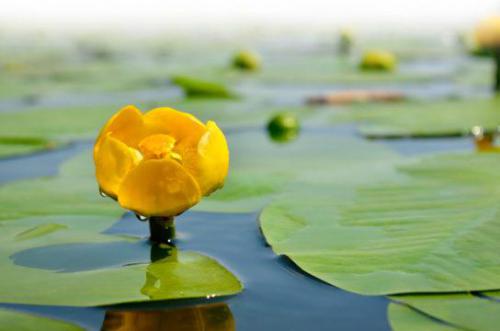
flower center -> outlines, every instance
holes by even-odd
[[[155,134],[145,138],[139,143],[138,147],[144,158],[149,159],[159,159],[169,157],[180,162],[183,158],[177,153],[173,151],[176,141],[172,136],[164,134]]]

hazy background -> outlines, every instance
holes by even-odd
[[[181,29],[219,29],[229,30],[238,27],[260,27],[275,26],[301,28],[305,29],[351,25],[362,29],[383,28],[398,25],[420,30],[436,27],[462,27],[469,26],[481,18],[496,12],[500,9],[500,2],[493,0],[362,0],[338,1],[312,0],[272,0],[213,0],[207,1],[185,0],[173,1],[151,0],[71,0],[18,0],[5,2],[0,11],[0,26],[31,29],[35,28],[72,30],[73,29],[98,30],[114,28],[132,32],[147,31],[153,32],[172,28]]]

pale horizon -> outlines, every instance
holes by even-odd
[[[398,26],[424,30],[442,26],[460,28],[472,25],[484,17],[500,13],[500,2],[490,0],[459,0],[422,0],[418,1],[384,0],[373,1],[365,0],[354,0],[336,3],[317,0],[298,0],[292,5],[286,0],[265,1],[259,0],[215,0],[204,2],[192,0],[174,1],[146,0],[142,1],[124,0],[120,1],[78,0],[71,1],[53,0],[40,1],[34,0],[19,0],[3,7],[0,13],[1,25],[23,29],[37,28],[79,30],[122,29],[133,31],[151,31],[171,28],[186,29],[197,29],[201,27],[213,30],[219,30],[250,26],[262,27],[271,26],[283,26],[308,29],[312,28],[350,26],[369,29]]]

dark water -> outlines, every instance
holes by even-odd
[[[57,174],[60,164],[85,149],[89,148],[91,142],[77,142],[69,145],[63,148],[47,152],[34,153],[30,155],[14,157],[6,159],[0,159],[0,184],[4,184],[14,180],[27,179],[48,176],[53,176]]]
[[[127,321],[144,321],[143,316],[166,323],[186,325],[196,315],[200,323],[215,324],[221,329],[230,328],[235,323],[238,330],[389,330],[386,313],[388,301],[385,297],[362,296],[338,289],[303,273],[288,258],[276,256],[266,244],[260,232],[257,221],[258,213],[238,214],[188,212],[176,219],[178,235],[177,249],[196,251],[213,257],[234,272],[244,284],[245,289],[241,294],[227,298],[176,301],[121,305],[116,307],[82,308],[16,305],[2,305],[4,306],[70,321],[91,330],[100,330],[105,320],[107,327]],[[136,243],[118,243],[55,245],[19,252],[11,257],[16,264],[62,272],[95,269],[107,266],[148,261],[151,254],[151,247],[145,239]],[[88,143],[78,143],[66,149],[0,161],[0,183],[30,177],[35,177],[55,174],[60,163],[88,146]],[[403,154],[412,155],[445,151],[470,149],[470,140],[465,139],[438,139],[377,141]],[[127,214],[104,233],[125,234],[147,237],[148,232],[147,224],[140,222],[131,214]],[[353,135],[353,126],[335,127],[335,135]],[[135,325],[135,330],[147,330],[151,326]],[[149,313],[139,311],[146,309]]]

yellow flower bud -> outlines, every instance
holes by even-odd
[[[212,120],[204,124],[192,115],[169,108],[157,108],[143,114],[135,106],[127,106],[114,115],[106,124],[97,138],[94,148],[94,158],[97,181],[102,192],[116,199],[122,207],[148,217],[155,216],[170,217],[180,214],[199,202],[201,198],[222,187],[228,171],[229,163],[229,152],[224,134]]]

